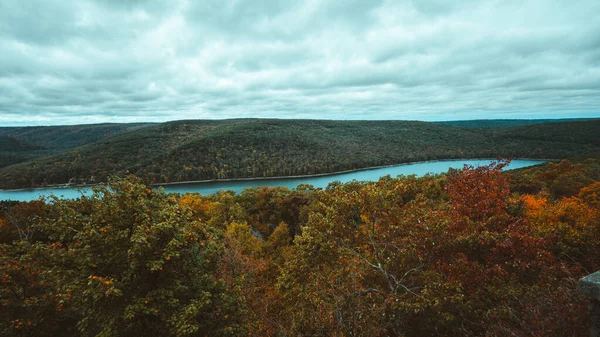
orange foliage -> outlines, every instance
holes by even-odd
[[[578,197],[587,203],[588,205],[597,209],[600,209],[600,182],[595,182],[582,188],[581,188],[579,192]]]
[[[545,209],[547,206],[548,199],[546,197],[538,195],[539,196],[532,195],[526,194],[528,195],[523,195],[521,198],[528,213],[529,214],[535,214]]]

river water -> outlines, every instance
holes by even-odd
[[[362,181],[375,181],[384,176],[389,175],[393,177],[400,175],[413,175],[422,176],[429,173],[434,174],[446,172],[451,168],[462,168],[465,164],[475,166],[488,165],[492,160],[486,159],[466,159],[464,160],[447,160],[412,163],[358,171],[319,176],[312,176],[288,178],[278,178],[254,180],[240,180],[205,182],[183,183],[163,186],[166,192],[181,193],[196,192],[205,195],[211,194],[221,190],[231,190],[240,193],[244,188],[266,186],[272,187],[279,186],[287,187],[291,189],[296,187],[300,184],[309,184],[317,188],[323,188],[333,181],[348,182],[353,180]],[[11,200],[28,201],[36,199],[42,196],[54,195],[64,198],[74,198],[92,193],[90,188],[53,188],[4,191],[0,190],[0,200]],[[544,160],[533,160],[519,159],[511,162],[507,169],[515,169],[544,163]]]

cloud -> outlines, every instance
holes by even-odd
[[[0,125],[61,124],[100,122],[160,121],[188,118],[239,118],[243,117],[436,120],[486,118],[529,118],[600,117],[600,23],[596,18],[600,5],[597,1],[462,1],[428,0],[410,1],[318,0],[290,1],[212,0],[202,1],[180,0],[85,0],[74,2],[49,0],[0,2]]]

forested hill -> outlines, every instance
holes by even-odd
[[[42,126],[20,127],[0,127],[0,167],[3,167],[37,158],[60,153],[73,148],[96,142],[104,138],[135,130],[153,124],[147,123],[113,124],[105,123],[103,124],[73,125],[67,126]]]
[[[600,150],[600,120],[554,123],[513,127],[485,128],[463,128],[454,126],[414,121],[346,121],[300,120],[237,119],[233,120],[199,120],[170,122],[148,126],[114,136],[52,156],[7,167],[0,170],[0,188],[16,188],[69,183],[92,183],[105,181],[108,175],[126,171],[138,175],[147,183],[159,183],[194,180],[315,174],[424,160],[483,157],[499,157],[561,158]]]
[[[441,121],[433,123],[440,124],[449,125],[462,127],[479,128],[506,127],[509,126],[518,126],[547,123],[568,122],[584,121],[589,120],[594,120],[594,118],[567,118],[563,119],[492,119],[470,120]]]

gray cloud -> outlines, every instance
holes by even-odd
[[[0,1],[0,125],[61,124],[100,122],[160,121],[189,118],[236,118],[245,117],[446,120],[450,119],[600,117],[600,40],[599,1],[589,0],[575,2],[563,0],[487,1],[415,0],[411,1],[333,0],[277,1],[224,0],[87,0],[77,1]]]

